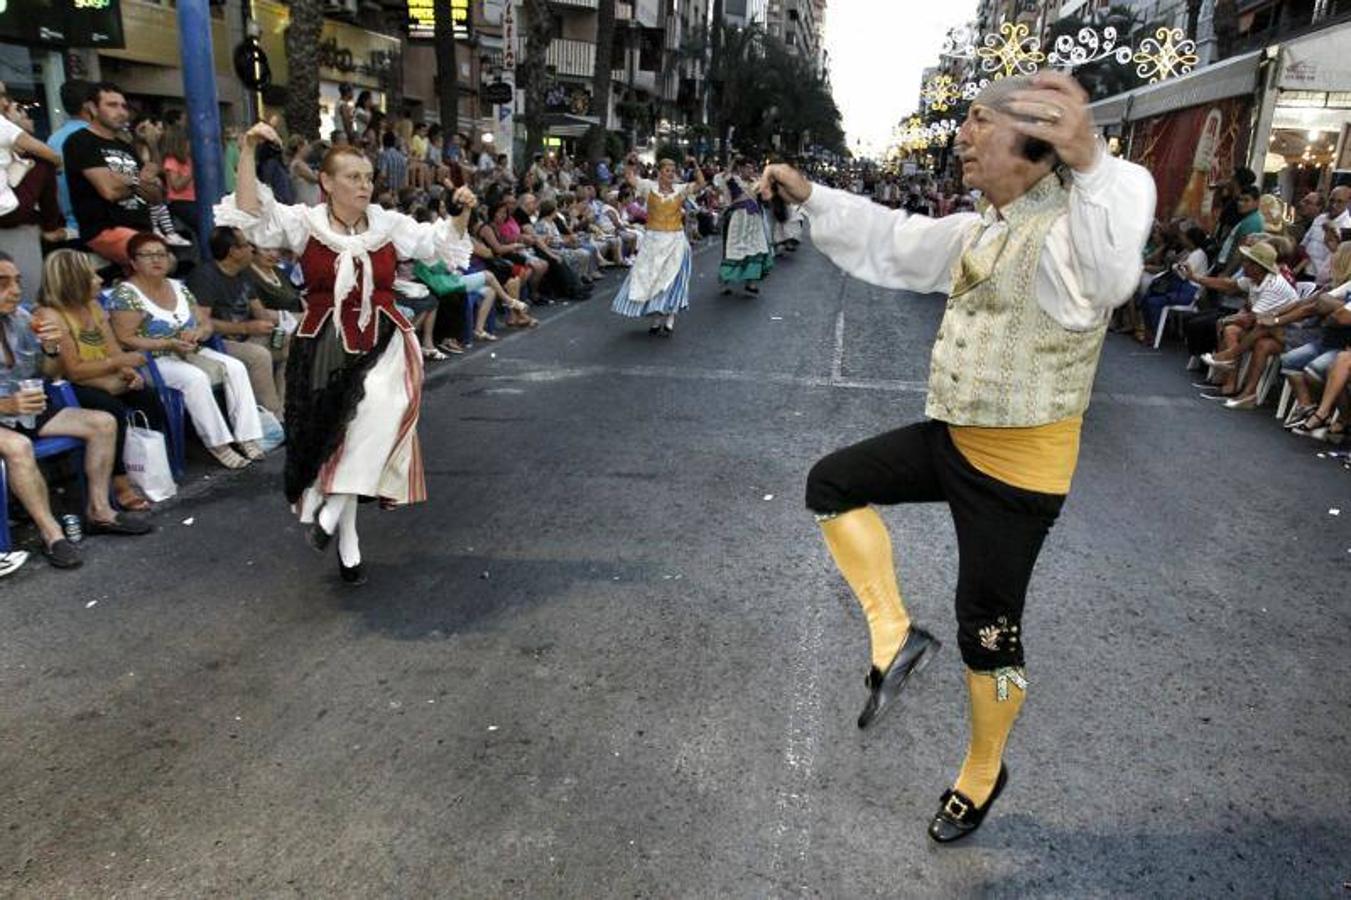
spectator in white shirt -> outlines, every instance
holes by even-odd
[[[1249,247],[1240,247],[1242,274],[1236,279],[1199,275],[1184,265],[1183,275],[1205,288],[1222,293],[1245,294],[1248,302],[1236,313],[1219,320],[1221,351],[1202,355],[1201,360],[1216,369],[1227,370],[1227,375],[1216,397],[1228,398],[1227,407],[1241,409],[1252,408],[1256,405],[1255,386],[1268,357],[1284,349],[1283,335],[1260,323],[1268,317],[1277,316],[1298,302],[1298,293],[1280,272],[1277,262],[1277,249],[1269,243],[1261,242]],[[1253,353],[1247,385],[1241,395],[1237,388],[1238,362],[1249,348]]]
[[[1333,189],[1328,200],[1327,210],[1314,218],[1303,238],[1301,244],[1312,262],[1320,285],[1327,285],[1330,279],[1330,269],[1332,250],[1327,243],[1326,225],[1332,224],[1336,227],[1351,227],[1347,212],[1348,201],[1351,197],[1351,186],[1344,185]]]

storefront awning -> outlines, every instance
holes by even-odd
[[[1200,69],[1186,76],[1136,89],[1129,116],[1131,120],[1143,119],[1184,108],[1208,103],[1234,96],[1253,95],[1256,91],[1259,62],[1263,51],[1254,51]]]
[[[1179,109],[1195,106],[1234,96],[1251,95],[1257,90],[1257,74],[1262,51],[1254,51],[1197,70],[1187,75],[1112,96],[1090,105],[1095,125],[1101,127],[1148,118]]]
[[[547,130],[548,135],[556,137],[582,137],[588,132],[591,126],[600,124],[599,117],[577,115],[569,113],[546,113],[542,118]]]
[[[1099,128],[1109,127],[1121,124],[1125,119],[1130,106],[1131,92],[1124,92],[1096,102],[1089,106],[1094,125]]]
[[[1277,86],[1283,90],[1320,91],[1351,91],[1351,55],[1347,51],[1351,44],[1351,23],[1344,23],[1286,43],[1281,48],[1281,71]]]

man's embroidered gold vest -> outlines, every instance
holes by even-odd
[[[952,424],[995,427],[1024,427],[1046,424],[1082,414],[1088,405],[1107,323],[1086,332],[1069,331],[1044,312],[1036,298],[1037,271],[1048,231],[1068,209],[1068,192],[1052,173],[1000,212],[1008,225],[1003,234],[974,248],[986,224],[984,220],[973,227],[953,275],[953,287],[932,353],[926,416]]]

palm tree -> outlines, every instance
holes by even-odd
[[[588,161],[593,165],[605,154],[606,138],[612,79],[614,33],[615,29],[615,0],[599,0],[596,44],[595,48],[591,111],[600,117],[600,124],[592,126],[587,136],[586,153]]]
[[[313,139],[320,138],[319,77],[319,51],[323,22],[322,12],[319,0],[292,0],[290,7],[290,22],[285,34],[285,44],[288,61],[288,78],[285,108],[285,118],[289,132]]]
[[[518,73],[525,81],[525,108],[522,115],[527,131],[525,158],[529,160],[542,149],[544,133],[544,113],[546,90],[546,68],[548,48],[553,37],[553,19],[546,0],[523,0],[526,49]]]
[[[450,136],[459,131],[458,106],[458,81],[456,67],[456,50],[455,31],[450,0],[434,0],[435,34],[435,48],[437,67],[438,108],[441,125],[446,134],[447,144]]]
[[[709,88],[710,102],[714,128],[720,142],[719,147],[721,153],[726,154],[727,133],[723,125],[720,110],[722,103],[721,61],[722,41],[724,25],[724,0],[713,0],[711,30],[709,34],[710,52],[710,61],[707,80]]]

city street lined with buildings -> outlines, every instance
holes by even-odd
[[[0,892],[16,896],[1321,896],[1351,890],[1346,644],[1351,553],[1351,0],[967,0],[945,6],[851,0],[13,0],[0,10],[0,421],[0,847]]]
[[[541,327],[431,374],[423,423],[431,503],[375,516],[367,541],[372,583],[353,594],[302,543],[300,529],[273,498],[280,460],[211,481],[160,515],[161,531],[130,549],[103,545],[78,574],[30,580],[4,603],[3,782],[8,890],[27,896],[254,894],[525,896],[1294,895],[1335,892],[1348,871],[1344,699],[1339,679],[1348,529],[1327,508],[1347,501],[1345,474],[1302,442],[1195,398],[1181,374],[1182,353],[1143,354],[1124,336],[1109,339],[1074,490],[1035,578],[1029,612],[1033,692],[1007,758],[1016,780],[980,834],[956,852],[928,847],[922,826],[960,748],[961,660],[946,645],[890,718],[864,733],[853,722],[863,698],[863,623],[801,504],[806,467],[825,450],[919,416],[929,349],[944,301],[876,289],[846,277],[807,246],[777,267],[758,299],[717,296],[715,247],[696,251],[694,305],[673,342],[657,342],[607,313],[605,297],[548,312]],[[955,575],[951,518],[940,504],[888,510],[907,596],[918,621],[947,637]],[[1273,461],[1240,497],[1212,458]]]

